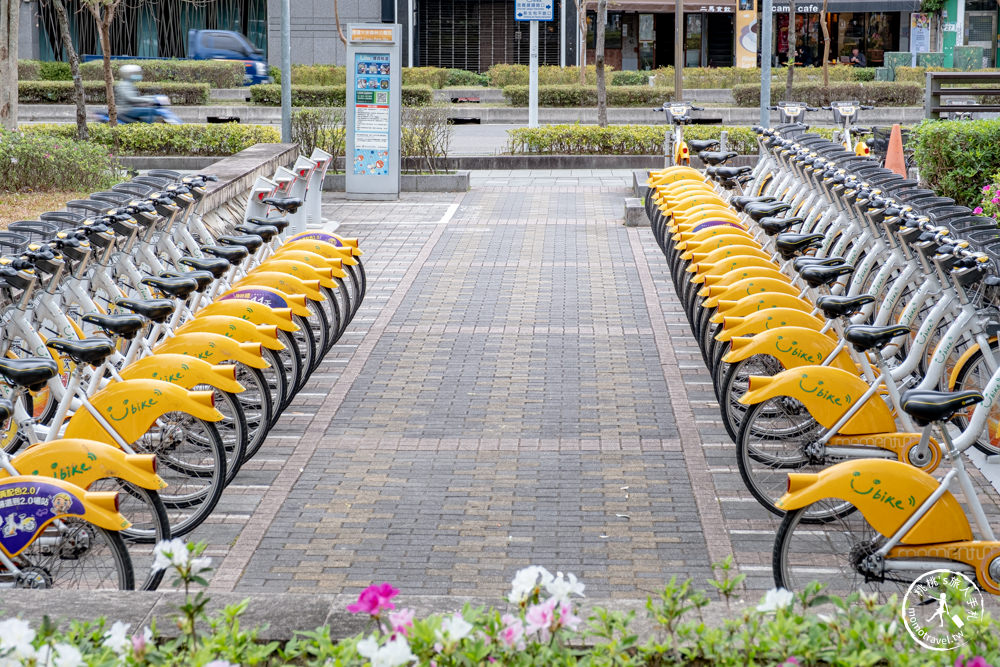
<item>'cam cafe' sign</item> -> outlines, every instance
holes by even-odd
[[[802,4],[796,3],[795,8],[795,13],[819,13],[821,10],[821,6],[814,4]],[[788,13],[790,9],[789,5],[772,5],[772,13]]]

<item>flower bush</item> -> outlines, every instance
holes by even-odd
[[[995,174],[991,183],[982,187],[982,197],[978,205],[973,210],[973,214],[991,217],[995,220],[1000,220],[1000,174]]]

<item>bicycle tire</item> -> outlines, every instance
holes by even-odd
[[[245,408],[244,412],[248,422],[248,429],[252,430],[253,436],[249,441],[243,455],[243,462],[251,459],[261,448],[271,427],[271,414],[275,399],[271,392],[269,383],[262,370],[238,364],[237,379],[245,386],[245,391],[237,395],[238,399]],[[254,397],[259,397],[259,405]]]
[[[981,349],[977,349],[966,361],[958,371],[953,391],[961,391],[969,389],[983,391],[987,382],[992,375],[985,363],[985,356]],[[990,410],[985,433],[980,433],[973,445],[978,450],[989,456],[1000,454],[1000,406],[994,405]],[[977,406],[973,405],[955,414],[951,421],[962,431],[968,428],[971,415]],[[1000,356],[1000,344],[996,341],[991,341],[990,345],[994,355]],[[991,434],[991,421],[994,425]],[[947,377],[941,380],[946,381]],[[977,375],[973,376],[974,371]]]
[[[142,488],[116,478],[107,478],[96,481],[88,487],[88,491],[118,491],[120,501],[119,512],[133,524],[119,533],[128,548],[134,571],[147,573],[138,590],[156,590],[163,578],[163,570],[154,571],[152,567],[153,557],[153,545],[161,541],[170,540],[172,536],[166,508],[157,491]],[[130,499],[134,500],[144,505],[149,515],[148,522],[132,509]]]

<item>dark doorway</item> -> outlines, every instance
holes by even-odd
[[[733,67],[733,52],[734,16],[728,13],[708,13],[704,15],[706,19],[706,28],[705,35],[706,41],[707,63],[709,67]]]
[[[659,67],[672,66],[674,63],[674,40],[675,18],[674,14],[654,14],[654,28],[656,37],[656,41],[654,67]]]

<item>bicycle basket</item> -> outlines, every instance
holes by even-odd
[[[50,238],[61,229],[59,225],[53,222],[37,221],[19,221],[8,224],[8,230],[22,235],[26,237],[30,243],[40,243]]]
[[[101,202],[89,200],[73,200],[67,203],[66,207],[69,212],[77,212],[90,216],[102,214],[114,206],[107,202]]]
[[[135,197],[146,197],[157,190],[157,188],[147,184],[131,182],[127,183],[118,184],[112,187],[112,191],[125,193]]]
[[[8,232],[0,231],[0,254],[14,254],[22,252],[29,243],[28,237],[16,232]]]
[[[58,211],[56,212],[49,212],[43,213],[38,217],[42,221],[56,223],[62,228],[73,228],[77,227],[85,220],[87,216],[82,214],[65,211]]]

